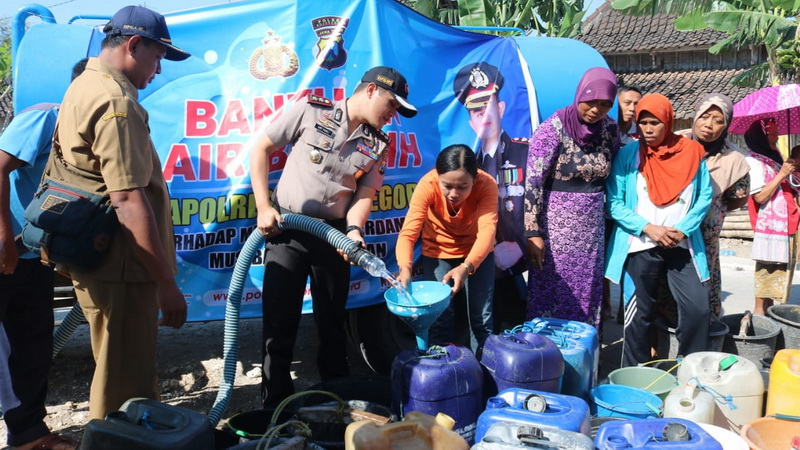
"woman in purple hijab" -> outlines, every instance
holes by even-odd
[[[531,140],[527,164],[525,198],[525,230],[531,267],[528,278],[528,318],[549,317],[579,321],[600,327],[603,287],[604,241],[604,194],[605,178],[609,174],[612,160],[620,146],[617,123],[607,115],[616,98],[617,84],[615,75],[608,69],[598,67],[587,70],[578,85],[573,104],[557,111],[537,128]]]

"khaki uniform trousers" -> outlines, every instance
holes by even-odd
[[[108,413],[118,410],[126,400],[135,397],[144,397],[156,400],[160,399],[156,368],[156,352],[158,309],[155,283],[129,283],[101,281],[90,277],[82,277],[78,274],[73,274],[73,283],[78,301],[90,326],[91,345],[96,366],[90,390],[89,405],[89,419],[104,419]]]

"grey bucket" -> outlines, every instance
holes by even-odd
[[[659,317],[654,321],[658,334],[657,352],[660,358],[667,359],[675,359],[678,355],[678,348],[679,344],[676,336],[676,332],[675,328],[669,327],[662,317]],[[729,331],[728,327],[724,322],[716,321],[712,321],[709,327],[708,351],[713,351],[718,352],[722,351],[724,340]]]
[[[740,313],[722,316],[722,321],[728,326],[729,330],[723,345],[723,352],[739,355],[753,362],[757,367],[761,367],[761,359],[773,357],[778,336],[781,330],[777,322],[765,316],[757,315],[752,315],[751,325],[748,329],[747,336],[743,338],[739,336],[741,321],[744,315]]]
[[[777,304],[768,308],[767,315],[776,322],[777,322],[783,334],[784,348],[793,349],[800,349],[800,305],[795,305]]]

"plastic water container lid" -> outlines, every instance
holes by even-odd
[[[526,397],[523,403],[525,409],[529,411],[536,412],[540,413],[545,411],[547,407],[547,403],[545,398],[541,395],[537,394],[531,394],[527,397]]]
[[[671,442],[681,442],[690,440],[690,438],[687,426],[681,423],[673,422],[669,422],[664,428],[662,434],[664,441]]]

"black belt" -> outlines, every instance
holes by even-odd
[[[327,219],[319,218],[311,216],[306,216],[313,219],[318,220],[331,226],[339,230],[339,231],[343,231],[346,227],[346,218],[336,219]],[[278,206],[278,209],[281,215],[286,214],[302,214],[300,213],[296,213],[285,208]]]

